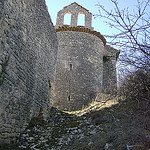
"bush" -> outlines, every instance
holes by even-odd
[[[139,101],[137,102],[146,101],[144,100],[149,101],[150,95],[150,72],[146,71],[139,70],[134,72],[133,72],[128,75],[125,79],[123,85],[121,87],[121,92],[125,97],[131,101]]]

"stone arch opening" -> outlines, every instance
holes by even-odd
[[[64,15],[64,23],[62,24],[66,25],[70,25],[71,23],[71,12],[70,11],[66,11]]]
[[[82,11],[81,10],[78,14],[78,18],[77,25],[80,26],[85,26],[85,13]]]

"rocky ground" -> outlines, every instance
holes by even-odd
[[[107,107],[99,110],[86,113],[81,116],[72,115],[61,111],[53,107],[50,112],[50,116],[48,120],[44,121],[38,118],[33,118],[29,125],[23,133],[18,137],[17,145],[9,146],[0,149],[9,149],[14,150],[18,149],[45,150],[150,150],[150,112],[148,103],[146,107],[138,107],[136,103],[130,104],[125,101],[112,106],[113,107]]]

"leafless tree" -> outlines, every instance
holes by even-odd
[[[111,1],[113,5],[113,9],[109,11],[103,6],[99,3],[97,4],[99,12],[100,13],[94,16],[96,17],[100,17],[104,19],[106,24],[110,26],[116,32],[112,35],[105,35],[105,37],[109,39],[108,45],[109,44],[118,49],[121,51],[119,59],[119,61],[120,71],[122,67],[124,69],[122,70],[128,69],[128,70],[132,68],[136,69],[140,69],[148,71],[149,70],[150,72],[150,0],[137,0],[137,3],[133,12],[129,11],[129,7],[122,9],[120,8],[118,3],[117,0],[111,0]]]

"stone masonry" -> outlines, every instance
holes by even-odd
[[[64,18],[65,14],[69,13],[70,15],[71,13],[71,22],[70,26],[75,27],[77,26],[78,19],[78,15],[80,14],[84,14],[85,16],[85,27],[91,29],[92,29],[92,13],[91,13],[86,9],[74,2],[75,3],[70,4],[70,5],[65,7],[57,13],[56,27],[63,26],[64,24]]]
[[[57,53],[57,44],[56,33],[52,23],[44,0],[0,0],[0,143],[8,143],[14,140],[17,135],[24,130],[26,126],[32,117],[38,116],[40,110],[46,119],[53,94],[54,88],[55,68]]]
[[[95,99],[97,93],[106,92],[110,92],[107,90],[115,86],[116,88],[116,60],[120,51],[114,49],[109,46],[106,46],[106,41],[104,37],[100,33],[93,30],[92,26],[92,14],[86,9],[76,3],[72,3],[64,8],[58,12],[57,17],[56,26],[55,26],[57,34],[58,42],[58,51],[56,73],[55,92],[55,96],[53,100],[53,106],[57,107],[63,110],[78,110],[87,105]],[[77,26],[78,22],[78,15],[81,13],[85,15],[85,26]],[[64,17],[66,13],[71,14],[71,21],[70,25],[64,25]],[[109,83],[113,83],[109,85]]]

